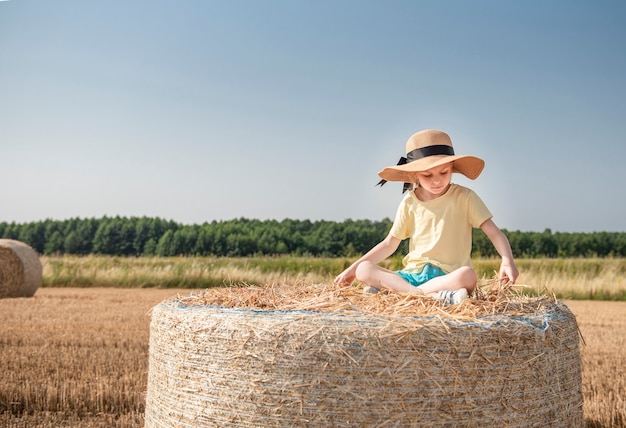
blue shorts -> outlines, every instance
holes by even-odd
[[[434,278],[445,275],[447,274],[441,269],[428,263],[423,268],[420,272],[409,272],[401,270],[395,272],[406,281],[413,286],[419,287],[421,285]]]

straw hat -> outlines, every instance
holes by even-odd
[[[412,173],[425,171],[431,168],[439,166],[449,162],[453,162],[453,172],[461,173],[471,179],[478,178],[484,167],[484,160],[473,156],[463,156],[455,155],[451,139],[447,133],[437,130],[424,130],[411,135],[406,144],[406,157],[401,157],[397,165],[385,168],[377,174],[383,179],[377,184],[382,185],[388,181],[396,181],[408,183],[414,182]]]

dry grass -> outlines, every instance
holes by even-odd
[[[42,256],[41,260],[43,267],[44,287],[107,287],[140,288],[156,287],[165,288],[197,288],[201,289],[243,283],[294,283],[298,281],[321,282],[331,277],[332,273],[340,271],[349,265],[348,259],[301,257],[263,257],[241,258],[213,257],[117,257],[93,255],[81,257],[80,256]]]
[[[68,256],[55,257],[49,256],[42,257],[44,287],[111,287],[134,288],[156,287],[163,288],[195,288],[199,289],[243,283],[265,284],[296,283],[304,281],[312,283],[331,282],[331,278],[348,266],[353,260],[348,258],[276,257],[228,258],[206,257],[116,257],[91,255],[86,257]],[[573,259],[518,259],[517,263],[521,273],[517,283],[527,284],[537,293],[542,293],[547,286],[560,298],[587,300],[626,300],[626,263],[624,259],[617,258]],[[477,259],[472,262],[479,277],[491,277],[494,271],[499,269],[500,259]],[[393,269],[401,268],[400,259],[385,260],[384,266]]]
[[[521,259],[515,260],[521,274],[516,283],[527,284],[536,292],[542,292],[546,288],[554,291],[560,298],[582,300],[617,300],[626,301],[626,260],[622,258],[575,258],[557,259],[540,258],[536,259]],[[500,261],[496,259],[480,259],[474,261],[474,268],[479,272],[479,276],[490,276],[494,270],[498,270]]]
[[[148,310],[159,302],[179,294],[188,294],[189,290],[42,288],[30,299],[0,299],[0,345],[2,350],[0,357],[0,427],[142,427],[147,379],[149,324]],[[568,305],[577,317],[586,345],[582,346],[583,371],[584,416],[587,427],[613,427],[626,425],[626,412],[624,401],[626,386],[623,374],[626,331],[626,302],[609,302],[567,301]]]
[[[465,300],[461,305],[444,306],[442,302],[423,295],[403,294],[386,291],[382,291],[375,295],[364,294],[360,286],[337,287],[326,283],[315,283],[301,282],[288,286],[277,286],[273,284],[259,285],[247,285],[211,289],[204,292],[177,296],[177,300],[186,305],[199,305],[206,304],[229,307],[250,309],[271,310],[349,312],[388,316],[418,316],[441,315],[460,319],[505,313],[509,316],[521,314],[532,314],[557,301],[555,297],[544,294],[538,297],[525,296],[523,292],[527,287],[523,285],[503,284],[494,278],[482,281],[476,291],[474,298]]]

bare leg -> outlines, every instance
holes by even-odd
[[[464,266],[448,274],[432,279],[419,287],[424,294],[432,294],[442,290],[457,290],[463,288],[465,288],[470,295],[475,289],[477,282],[477,276],[473,269],[466,266]]]
[[[445,290],[456,290],[464,287],[470,294],[474,291],[477,281],[477,277],[474,271],[469,267],[464,266],[448,274],[433,279],[418,287],[413,286],[407,282],[395,272],[381,267],[374,263],[370,262],[363,262],[357,267],[356,274],[357,279],[365,284],[378,289],[386,289],[398,292],[417,294],[435,295],[438,291]]]
[[[370,286],[380,290],[382,289],[386,289],[398,292],[416,294],[424,294],[418,287],[413,286],[407,282],[395,272],[381,267],[374,263],[366,261],[358,265],[356,272],[356,276],[358,280]]]

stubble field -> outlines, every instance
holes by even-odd
[[[31,299],[0,299],[0,427],[143,427],[148,366],[149,308],[170,297],[189,294],[190,290],[162,289],[75,288],[43,288]],[[589,427],[617,427],[626,425],[626,383],[624,376],[626,339],[626,302],[566,301],[576,316],[586,345],[582,344],[584,412],[585,424]]]

